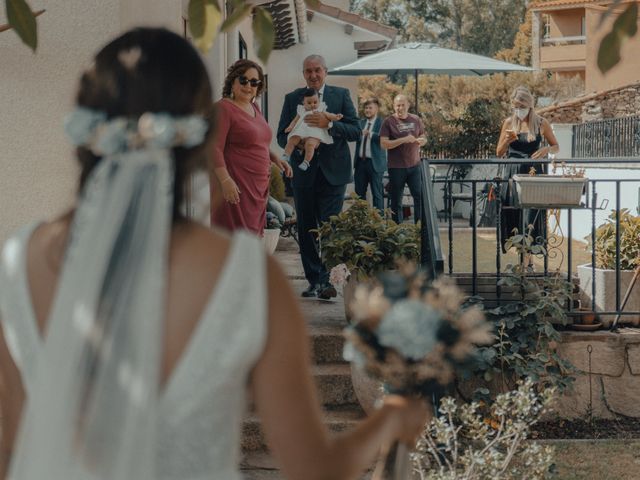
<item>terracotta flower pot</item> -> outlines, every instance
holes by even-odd
[[[586,309],[580,309],[580,323],[584,325],[591,325],[595,323],[596,321],[596,314],[593,312],[585,308]]]

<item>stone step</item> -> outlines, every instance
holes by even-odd
[[[315,381],[319,399],[321,404],[328,409],[340,408],[353,405],[359,405],[353,386],[351,378],[351,366],[347,363],[326,363],[311,365],[311,371]],[[255,412],[255,406],[252,398],[249,398],[249,413]]]
[[[356,404],[351,406],[325,411],[323,416],[325,424],[331,432],[337,433],[353,427],[355,424],[365,416],[364,412]],[[242,449],[244,456],[251,455],[256,452],[265,452],[267,448],[259,418],[255,414],[251,414],[243,421]]]
[[[280,473],[276,470],[252,469],[243,469],[241,472],[242,478],[245,480],[285,480]]]
[[[244,480],[285,480],[278,470],[278,466],[275,461],[268,452],[251,452],[243,456],[241,463],[241,472]],[[371,480],[372,468],[362,476],[359,480]]]
[[[354,405],[358,403],[352,383],[351,378],[351,369],[350,364],[344,363],[339,364],[324,364],[312,365],[311,369],[316,383],[321,404],[327,407],[338,407],[348,405]]]
[[[312,361],[317,364],[336,363],[344,363],[343,355],[344,339],[342,332],[344,327],[332,323],[326,324],[319,324],[315,323],[308,326],[309,333],[312,352]]]

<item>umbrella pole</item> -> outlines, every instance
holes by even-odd
[[[414,71],[415,85],[415,89],[414,102],[415,100],[414,106],[416,115],[419,115],[418,104],[418,71],[416,68]]]

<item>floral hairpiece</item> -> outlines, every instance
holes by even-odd
[[[136,119],[121,117],[108,119],[106,113],[78,106],[65,120],[65,131],[74,145],[86,147],[98,156],[109,155],[129,150],[147,148],[156,148],[163,149],[179,146],[190,148],[197,146],[203,142],[207,133],[208,125],[204,118],[198,115],[175,117],[165,113],[145,113]]]

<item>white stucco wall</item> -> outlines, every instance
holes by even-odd
[[[38,18],[39,48],[35,55],[10,31],[0,33],[0,157],[0,243],[18,226],[39,219],[50,218],[71,205],[75,194],[77,178],[77,172],[72,151],[63,134],[63,118],[72,107],[80,72],[88,66],[93,54],[112,37],[134,25],[142,24],[167,26],[177,31],[182,32],[181,3],[174,0],[30,0],[31,7],[35,10],[46,8],[46,12]],[[0,9],[0,23],[6,23],[5,11]]]
[[[38,18],[39,48],[35,55],[11,32],[0,33],[0,207],[0,244],[16,227],[35,220],[51,218],[72,205],[76,190],[77,172],[73,151],[63,134],[63,118],[72,107],[80,73],[88,66],[94,53],[112,37],[136,25],[164,26],[182,34],[187,1],[163,0],[31,0],[32,9],[47,8],[47,12]],[[354,61],[357,56],[353,43],[381,38],[356,28],[350,36],[344,32],[344,25],[316,14],[308,25],[309,43],[296,45],[285,51],[274,51],[265,70],[269,77],[269,122],[275,134],[285,93],[304,85],[302,62],[307,55],[317,52],[325,57],[329,68]],[[246,20],[233,32],[219,37],[214,46],[204,57],[214,87],[214,99],[220,98],[226,67],[238,58],[238,32],[242,33],[247,45],[250,59],[256,60],[250,21]],[[357,100],[357,78],[329,76],[327,83],[349,88],[355,104]],[[0,23],[6,23],[3,10],[0,14]],[[344,8],[340,0],[332,2]],[[206,181],[199,183],[204,189]]]
[[[552,128],[553,130],[559,145],[559,152],[554,156],[558,159],[568,159],[572,158],[573,124],[552,124]]]

